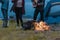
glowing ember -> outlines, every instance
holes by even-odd
[[[45,31],[50,30],[50,27],[44,22],[42,21],[38,23],[39,22],[36,22],[32,23],[34,24],[34,29],[38,31],[43,31],[47,30]]]

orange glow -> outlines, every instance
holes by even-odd
[[[47,30],[45,31],[50,30],[50,27],[44,22],[42,21],[38,23],[39,22],[36,22],[32,23],[34,24],[34,29],[38,31],[43,31]]]

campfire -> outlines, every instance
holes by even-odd
[[[33,22],[34,28],[35,30],[40,31],[46,31],[50,30],[50,26],[48,26],[45,22],[41,21],[39,23],[37,22]]]

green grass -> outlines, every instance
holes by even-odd
[[[7,28],[2,28],[2,21],[0,19],[0,40],[54,40],[56,38],[60,37],[60,31],[51,31],[41,32],[35,33],[35,31],[34,30],[30,30],[24,31],[25,30],[16,29],[16,25],[15,22],[11,22],[9,23],[9,27]]]

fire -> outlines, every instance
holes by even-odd
[[[32,23],[34,24],[34,29],[38,31],[45,31],[46,29],[46,31],[49,30],[50,30],[50,26],[48,26],[45,22],[41,21],[39,23],[37,22]]]

